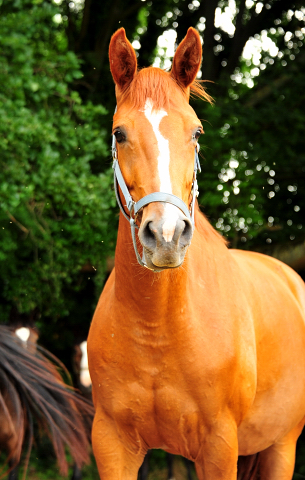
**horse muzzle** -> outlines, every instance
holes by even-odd
[[[146,218],[142,220],[139,232],[139,238],[142,245],[147,266],[149,268],[156,271],[161,271],[165,269],[179,267],[183,262],[188,246],[190,245],[193,233],[193,227],[191,221],[181,212],[176,207],[172,207],[177,210],[177,217],[174,222],[170,222],[164,214],[160,216],[153,213],[148,214]]]

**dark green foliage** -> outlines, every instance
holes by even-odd
[[[277,244],[294,241],[299,242],[304,239],[304,207],[305,164],[303,131],[305,120],[305,96],[304,92],[305,72],[301,70],[294,70],[295,64],[291,63],[283,73],[279,68],[261,73],[258,86],[252,90],[232,87],[231,96],[239,99],[223,99],[213,107],[207,107],[203,113],[208,122],[205,127],[203,172],[200,178],[200,201],[216,227],[226,234],[234,246],[252,248],[267,244]],[[260,97],[260,93],[268,93],[268,101]],[[276,86],[282,78],[280,75],[284,76],[282,85]]]
[[[128,2],[124,0],[86,0],[82,3],[56,0],[3,0],[0,4],[0,148],[0,311],[2,322],[12,318],[38,319],[43,341],[62,356],[77,338],[86,334],[98,292],[102,289],[106,257],[114,252],[117,219],[110,168],[111,117],[115,106],[114,86],[109,70],[107,54],[110,37],[117,28],[124,26],[130,40],[140,41],[139,66],[151,64],[157,52],[164,61],[165,51],[157,47],[157,39],[166,30],[175,28],[179,42],[190,26],[198,27],[203,39],[203,56],[202,77],[215,82],[205,84],[215,99],[215,107],[197,100],[191,101],[207,132],[202,139],[202,172],[199,177],[201,206],[211,221],[236,247],[261,249],[284,245],[288,247],[304,242],[304,134],[304,15],[299,1],[277,0],[262,3],[260,12],[256,2],[238,0],[232,19],[235,29],[230,33],[214,22],[216,7],[218,15],[228,7],[228,0],[215,1],[153,0]],[[252,36],[258,38],[263,30],[278,49],[274,54],[262,49],[260,61],[239,58],[247,41]]]
[[[77,56],[67,49],[65,37],[53,18],[59,10],[48,2],[22,2],[22,10],[15,1],[15,11],[4,12],[1,17],[0,40],[0,147],[1,151],[0,164],[0,313],[2,321],[6,320],[13,305],[21,313],[29,313],[35,309],[52,318],[67,315],[76,299],[64,294],[66,290],[77,292],[85,285],[80,270],[86,265],[97,271],[98,291],[102,288],[105,259],[113,251],[115,238],[115,226],[110,228],[113,217],[111,209],[114,203],[111,187],[112,177],[109,167],[109,150],[105,140],[106,131],[103,125],[104,107],[83,101],[71,84],[83,76]],[[92,173],[90,165],[92,161],[102,163],[104,172],[97,175]]]

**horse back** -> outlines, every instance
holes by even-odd
[[[284,302],[288,303],[288,297],[293,298],[299,306],[301,311],[305,315],[305,285],[303,280],[292,268],[275,258],[260,253],[240,250],[232,250],[230,251],[242,272],[246,276],[252,279],[251,283],[255,280],[257,289],[263,291],[265,296],[268,296],[268,292],[271,282],[274,286],[272,291],[286,294]],[[267,286],[267,290],[262,290]]]

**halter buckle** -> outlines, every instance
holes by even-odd
[[[134,219],[135,220],[136,220],[136,216],[135,214],[133,218],[134,211],[134,207],[136,203],[135,201],[131,199],[126,206],[129,211],[129,213],[130,217]]]

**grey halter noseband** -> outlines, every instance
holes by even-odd
[[[195,199],[198,195],[197,172],[201,170],[198,154],[199,150],[199,146],[198,142],[195,148],[194,170],[191,194],[192,192],[191,212],[185,203],[178,197],[172,194],[163,192],[155,192],[142,197],[137,203],[133,200],[129,192],[121,171],[118,160],[115,134],[112,137],[112,152],[113,162],[112,166],[114,171],[114,185],[117,202],[124,216],[130,223],[133,245],[138,262],[140,265],[153,271],[158,271],[147,266],[145,262],[144,247],[143,250],[143,256],[141,258],[137,248],[135,230],[139,228],[135,223],[136,217],[140,210],[150,203],[157,202],[163,202],[172,204],[179,208],[190,221],[194,230],[194,213]],[[120,187],[126,203],[125,206],[129,212],[129,216],[125,211],[118,190],[118,186]]]

